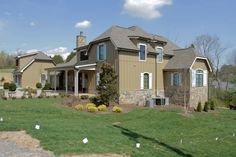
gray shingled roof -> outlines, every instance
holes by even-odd
[[[74,67],[77,63],[77,55],[75,55],[70,61],[66,63],[58,64],[54,67],[52,68],[63,68],[66,67],[64,68],[69,67]]]
[[[169,70],[182,69],[186,69],[190,68],[196,57],[203,57],[201,56],[196,52],[194,48],[185,48],[187,49],[182,49],[174,50],[174,55],[171,59],[167,64],[164,69],[165,70]]]
[[[112,27],[94,39],[94,41],[101,40],[109,37],[114,44],[116,48],[129,49],[138,51],[138,47],[129,39],[132,37],[137,37],[146,38],[152,40],[156,40],[164,42],[167,42],[167,44],[164,48],[164,53],[167,54],[173,55],[173,50],[175,49],[179,49],[179,47],[174,44],[167,39],[161,36],[151,34],[146,32],[142,29],[139,27],[135,26],[127,28],[122,27],[118,26],[112,26]],[[154,48],[149,44],[148,43],[148,48],[147,48],[149,52],[156,52]]]

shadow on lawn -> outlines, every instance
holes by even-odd
[[[148,137],[141,134],[139,134],[130,130],[117,125],[112,125],[115,127],[121,130],[121,133],[124,134],[124,135],[129,137],[129,138],[137,143],[139,141],[136,139],[140,138],[144,138],[142,139],[148,140],[154,143],[156,143],[176,153],[181,156],[186,157],[194,157],[190,154],[188,154],[179,149],[178,149],[167,144],[159,141],[153,138]]]

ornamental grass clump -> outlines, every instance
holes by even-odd
[[[88,112],[97,112],[98,110],[99,109],[95,106],[88,106],[87,109]]]
[[[112,109],[113,112],[120,113],[122,112],[122,108],[117,106],[114,106]]]
[[[98,111],[105,111],[107,108],[107,106],[103,104],[104,105],[99,105],[98,107]]]
[[[79,104],[74,107],[77,111],[83,111],[83,105]]]
[[[97,106],[93,103],[90,103],[86,104],[86,109],[88,109],[90,107],[95,107]]]

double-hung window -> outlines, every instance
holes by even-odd
[[[146,45],[144,44],[139,44],[139,60],[141,61],[145,61],[146,59]]]
[[[203,85],[204,75],[203,70],[197,70],[196,73],[196,86],[199,87],[203,87]]]
[[[98,45],[97,48],[97,58],[98,62],[100,60],[106,60],[106,54],[107,56],[106,48],[106,44],[104,43],[102,43]]]
[[[163,48],[159,47],[157,49],[156,47],[157,55],[157,63],[162,63],[163,61]]]

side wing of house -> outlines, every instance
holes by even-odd
[[[211,71],[211,69],[207,60],[205,59],[203,59],[197,58],[191,67],[191,71],[190,78],[191,82],[190,83],[190,100],[189,102],[190,106],[194,106],[195,107],[198,103],[199,102],[204,103],[207,101],[208,101],[208,80],[208,76]]]
[[[36,83],[40,82],[40,83],[44,84],[46,82],[47,78],[47,71],[44,69],[49,68],[56,66],[50,61],[34,61],[31,65],[26,68],[22,74],[21,79],[21,87],[25,88],[26,87],[36,88]]]

